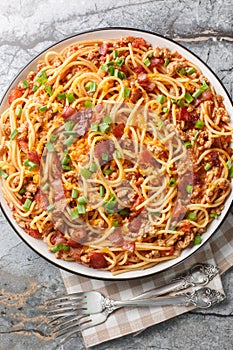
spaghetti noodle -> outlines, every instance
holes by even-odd
[[[9,107],[1,116],[0,172],[2,179],[2,190],[17,222],[29,235],[44,240],[57,258],[74,261],[96,268],[108,270],[115,274],[135,269],[144,269],[166,260],[175,258],[190,244],[200,244],[202,234],[212,220],[217,219],[231,190],[230,180],[233,176],[231,140],[232,130],[229,124],[229,118],[221,97],[215,93],[214,88],[198,68],[175,51],[171,52],[166,48],[153,48],[142,38],[129,37],[118,40],[91,40],[70,45],[60,52],[50,51],[46,53],[43,61],[38,62],[38,71],[29,73],[28,77],[9,92]]]

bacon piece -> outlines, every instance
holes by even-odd
[[[213,166],[220,166],[219,155],[216,151],[212,151],[211,154],[211,159],[210,161]]]
[[[146,82],[148,79],[147,74],[142,72],[138,74],[138,82],[141,83]]]
[[[106,56],[106,55],[108,51],[108,43],[104,43],[100,46],[99,51],[99,52],[102,56]]]
[[[109,236],[109,240],[114,244],[119,245],[123,245],[124,241],[124,239],[122,235],[122,231],[121,228],[116,228],[113,233]]]
[[[122,247],[123,249],[132,253],[134,253],[135,249],[135,242],[129,241],[124,241],[124,243]]]
[[[144,47],[146,46],[146,41],[141,37],[137,37],[139,38],[134,38],[132,42],[132,46],[135,48]]]
[[[128,227],[131,233],[132,232],[138,232],[139,228],[140,229],[142,222],[141,217],[139,216],[135,218],[129,223]]]
[[[46,195],[40,190],[39,189],[34,198],[34,200],[37,202],[38,206],[45,210],[46,210],[46,209],[48,205],[48,199]]]
[[[27,153],[27,157],[30,158],[28,159],[39,166],[40,164],[41,156],[35,151],[28,151]]]
[[[69,255],[70,256],[77,262],[80,262],[81,260],[82,247],[81,245],[75,246],[71,246],[69,244],[69,242],[66,244],[69,245],[70,247],[70,248]]]
[[[39,239],[40,238],[42,238],[42,233],[41,233],[37,230],[35,230],[31,228],[27,228],[25,229],[26,233],[28,233],[31,237]]]
[[[107,162],[102,160],[102,155],[103,153],[108,155],[108,160],[112,159],[113,157],[112,155],[115,149],[114,143],[112,141],[108,140],[104,141],[102,141],[94,146],[94,151],[96,158],[98,158],[101,164]]]
[[[77,110],[69,106],[65,106],[62,112],[62,116],[65,120],[66,119],[73,115],[76,111]]]
[[[144,73],[145,71],[142,65],[139,65],[135,67],[134,66],[133,71],[137,74]]]
[[[130,102],[135,103],[142,97],[143,93],[140,88],[136,87],[133,86],[131,90],[130,101]]]
[[[97,252],[93,252],[89,254],[90,260],[90,266],[97,269],[106,268],[107,266],[107,262],[103,254],[104,253]]]
[[[92,119],[93,115],[93,113],[91,109],[83,109],[79,111],[77,111],[70,116],[68,120],[73,122],[77,124],[78,126],[76,129],[77,134],[76,135],[77,137],[84,136],[88,130],[90,125],[90,120]]]
[[[58,230],[56,230],[54,234],[51,236],[50,241],[52,245],[58,245],[62,244],[67,243],[67,241],[62,233]]]
[[[65,198],[65,195],[63,186],[62,182],[60,178],[56,179],[51,183],[53,189],[54,195],[54,199],[56,203],[56,208],[57,206],[57,202],[60,200]]]
[[[15,88],[13,88],[10,92],[8,98],[8,103],[11,104],[12,104],[12,102],[18,98],[22,97],[23,94],[21,88],[17,87]]]
[[[142,151],[140,155],[139,162],[139,164],[150,164],[152,163],[154,159],[151,153],[152,152],[150,152],[146,149]]]
[[[155,83],[150,81],[148,78],[147,74],[145,73],[140,73],[138,76],[138,82],[147,92],[151,92],[153,91],[155,87]]]
[[[152,57],[150,60],[151,64],[150,64],[149,68],[157,67],[164,64],[164,60],[165,59],[161,58]]]
[[[207,100],[211,100],[213,99],[213,95],[211,91],[209,90],[207,90],[203,92],[202,93],[198,99],[197,97],[194,101],[194,106],[197,107],[200,103],[205,101]]]
[[[19,145],[20,150],[21,150],[25,153],[29,152],[28,151],[28,143],[26,138],[18,138],[17,141]]]
[[[79,245],[80,243],[84,243],[86,241],[87,237],[87,235],[85,227],[84,227],[80,229],[76,232],[72,234],[70,239],[69,240],[68,245],[74,247],[80,246]]]
[[[183,218],[185,215],[187,211],[186,207],[181,204],[182,203],[177,203],[174,208],[173,211],[172,215],[172,219],[176,220],[176,221]]]
[[[118,123],[120,124],[116,124],[113,128],[112,132],[116,138],[120,138],[122,137],[124,133],[125,125],[124,123]]]
[[[191,121],[191,116],[190,111],[189,113],[186,107],[181,107],[179,110],[179,112],[177,116],[177,120],[184,121]]]

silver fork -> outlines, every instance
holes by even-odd
[[[121,307],[130,307],[134,306],[139,307],[166,306],[170,305],[185,306],[194,306],[200,308],[208,308],[224,300],[225,299],[225,295],[216,290],[204,287],[194,291],[177,294],[174,296],[166,296],[147,299],[143,299],[118,301],[105,297],[99,292],[93,291],[78,293],[59,299],[62,301],[57,304],[58,308],[48,312],[48,316],[53,319],[50,323],[53,328],[53,336],[58,337],[67,334],[70,336],[79,330],[83,330],[96,325],[103,323],[113,311]]]

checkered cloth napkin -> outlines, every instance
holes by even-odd
[[[213,236],[200,250],[200,251],[175,268],[170,272],[161,273],[156,275],[136,280],[122,281],[102,281],[78,276],[62,271],[61,271],[68,294],[81,291],[96,290],[100,291],[106,296],[110,296],[114,299],[129,299],[143,292],[168,282],[171,279],[187,270],[196,263],[207,263],[217,265],[220,269],[220,275],[233,265],[233,216],[230,212],[224,222]],[[148,327],[159,323],[193,309],[193,307],[167,306],[165,307],[137,308],[123,308],[116,311],[110,315],[105,323],[88,329],[82,332],[83,339],[86,347],[90,347],[109,340],[123,336],[127,334],[138,332]],[[210,287],[223,292],[223,288],[219,274],[209,284]]]

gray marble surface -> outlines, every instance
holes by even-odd
[[[173,39],[190,49],[205,61],[220,78],[232,97],[233,93],[233,7],[232,0],[201,0],[197,1],[187,0],[148,1],[126,0],[89,1],[77,0],[43,0],[39,1],[27,0],[2,0],[0,8],[0,97],[2,97],[5,89],[21,67],[43,49],[61,39],[80,31],[101,27],[125,26],[153,31]],[[30,250],[18,237],[3,217],[0,217],[0,288],[8,298],[2,303],[0,295],[0,350],[48,350],[52,349],[69,350],[84,349],[80,335],[63,345],[59,345],[58,341],[43,341],[43,328],[37,326],[43,321],[37,307],[42,301],[65,291],[59,270]],[[222,277],[227,301],[220,306],[206,311],[193,311],[148,329],[135,337],[131,335],[103,344],[96,346],[95,350],[107,349],[120,350],[124,348],[129,350],[176,349],[184,350],[233,349],[233,292],[233,268]]]

